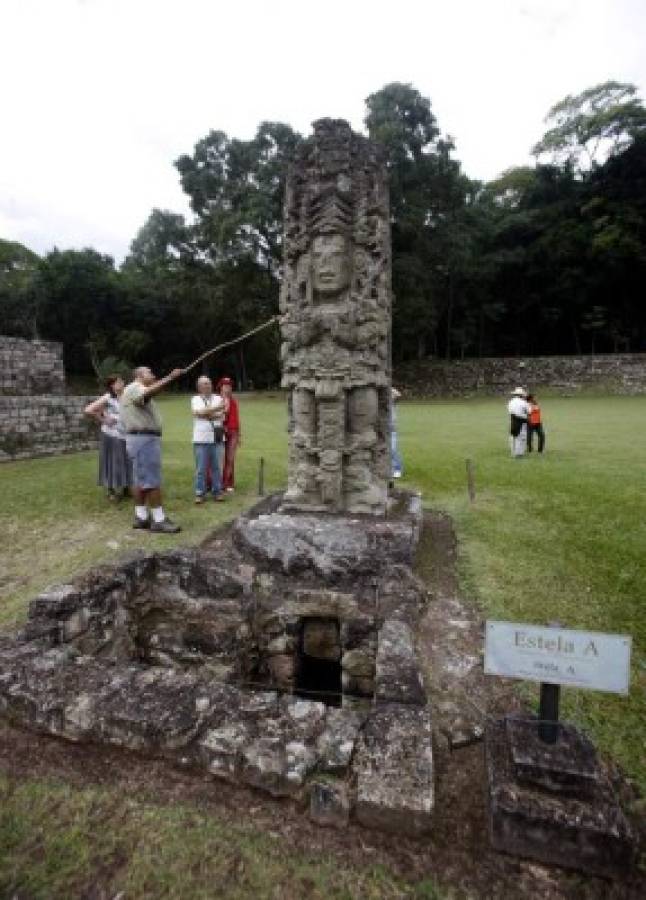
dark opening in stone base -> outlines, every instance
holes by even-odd
[[[300,630],[296,664],[296,676],[295,693],[304,698],[322,702],[329,706],[340,707],[342,703],[342,679],[340,629],[338,620],[331,618],[313,618],[303,620]]]

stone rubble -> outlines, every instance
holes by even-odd
[[[217,547],[137,554],[117,564],[96,569],[69,583],[50,587],[30,602],[28,622],[19,636],[0,640],[0,714],[12,722],[72,741],[110,745],[165,759],[178,766],[308,804],[311,817],[320,824],[344,827],[354,818],[366,826],[418,835],[431,829],[434,791],[431,724],[415,650],[415,629],[425,602],[424,588],[405,565],[381,563],[383,573],[320,576],[313,565],[298,577],[274,571],[270,560],[243,553],[230,531],[217,537]],[[315,696],[300,695],[299,674],[304,657],[338,667],[340,688],[339,705],[327,705]],[[410,521],[400,527],[419,528]]]

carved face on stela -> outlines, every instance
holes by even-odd
[[[311,266],[313,287],[315,296],[328,300],[343,292],[349,286],[351,277],[350,244],[348,237],[341,233],[320,234],[314,237],[311,248]]]

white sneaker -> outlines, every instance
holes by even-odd
[[[397,471],[393,472],[393,478],[394,478],[398,479],[402,477],[402,472],[400,471]]]
[[[234,488],[232,487],[228,487],[224,490],[228,493],[232,493],[234,492]]]

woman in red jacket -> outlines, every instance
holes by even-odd
[[[232,380],[228,377],[223,377],[218,382],[218,388],[225,402],[225,416],[224,420],[225,438],[225,453],[223,473],[223,489],[228,492],[234,492],[234,469],[236,452],[241,442],[241,434],[238,404],[232,393]]]
[[[528,452],[532,452],[532,443],[533,435],[536,434],[538,439],[538,452],[542,454],[545,444],[545,434],[542,422],[541,410],[537,400],[533,395],[529,394],[526,399],[529,407],[527,423],[527,446]]]

